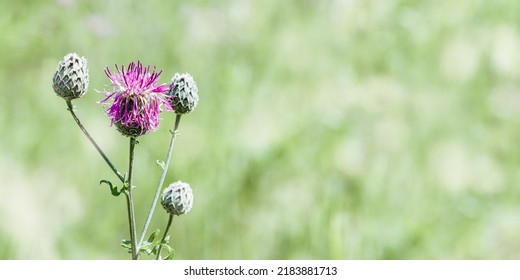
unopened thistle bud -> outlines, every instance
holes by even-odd
[[[83,57],[78,56],[76,53],[68,53],[59,64],[53,78],[53,88],[57,95],[68,101],[74,99],[82,97],[86,93],[89,82],[89,78],[87,60]]]
[[[176,182],[171,184],[163,191],[161,199],[161,203],[165,210],[169,213],[175,215],[179,215],[188,213],[191,209],[193,204],[193,197],[192,190],[188,184],[181,181]]]
[[[168,93],[170,105],[176,114],[185,114],[190,112],[194,110],[198,103],[198,89],[196,84],[193,78],[190,74],[186,73],[182,74],[176,73],[172,79],[170,86],[170,89]]]

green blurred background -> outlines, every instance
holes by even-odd
[[[396,0],[278,1],[129,1],[29,0],[0,2],[0,131],[0,259],[129,259],[129,255],[119,245],[120,240],[128,237],[125,198],[113,198],[106,187],[97,185],[101,179],[117,180],[69,116],[64,101],[56,96],[50,84],[58,62],[70,51],[87,57],[91,76],[88,95],[74,103],[85,126],[123,172],[127,167],[128,141],[111,126],[98,103],[109,81],[103,73],[104,67],[138,60],[165,70],[160,82],[168,82],[175,72],[190,72],[198,83],[200,102],[196,110],[182,119],[167,183],[182,180],[190,183],[195,193],[194,209],[187,215],[174,219],[172,234],[178,259],[520,259],[520,78],[520,2],[512,0],[482,1],[400,1]],[[142,227],[161,169],[154,163],[165,158],[174,115],[165,112],[159,131],[140,138],[136,156],[136,205],[138,229]],[[150,229],[163,228],[168,216],[159,206]]]

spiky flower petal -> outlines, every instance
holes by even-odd
[[[89,78],[87,60],[83,57],[81,57],[75,53],[68,53],[58,65],[53,78],[53,88],[57,95],[68,101],[74,99],[82,97],[87,91],[89,82]]]
[[[163,192],[161,199],[161,203],[165,210],[169,213],[175,215],[179,215],[188,213],[192,209],[193,203],[193,195],[191,187],[188,184],[181,181],[177,181],[177,182],[170,184]]]
[[[165,84],[156,85],[162,71],[157,72],[155,66],[151,72],[149,64],[146,68],[138,61],[137,65],[133,62],[125,69],[124,65],[121,66],[115,65],[117,72],[113,73],[106,67],[105,72],[114,87],[113,91],[105,91],[106,98],[99,102],[106,104],[108,100],[112,100],[112,104],[107,108],[107,113],[111,120],[122,134],[131,137],[138,137],[156,129],[159,124],[159,114],[162,110],[162,105],[168,110],[172,110],[167,100],[165,93],[169,90],[169,86]]]
[[[182,74],[176,73],[172,79],[170,86],[170,89],[168,93],[169,99],[170,104],[173,110],[178,114],[185,114],[193,111],[198,104],[199,97],[198,96],[198,89],[196,84],[193,78],[190,74],[186,73]]]

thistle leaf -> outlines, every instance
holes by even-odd
[[[160,231],[159,229],[156,229],[150,236],[148,239],[148,242],[152,243],[156,238],[159,235]]]
[[[120,245],[124,248],[131,250],[131,241],[129,240],[123,239],[122,241],[121,239]]]
[[[125,189],[125,187],[121,188],[121,190],[118,190],[117,186],[114,186],[110,181],[106,180],[101,180],[99,184],[106,184],[108,185],[112,195],[116,197],[120,195]]]

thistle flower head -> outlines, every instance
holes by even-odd
[[[84,57],[81,57],[75,53],[68,53],[58,65],[57,69],[53,77],[53,88],[57,95],[68,101],[82,97],[87,91],[89,80],[87,61]]]
[[[190,112],[194,110],[198,103],[198,89],[196,84],[193,78],[190,74],[186,73],[182,74],[176,73],[173,77],[170,85],[170,89],[168,93],[169,101],[172,108],[177,114],[185,114]]]
[[[188,213],[192,209],[193,203],[193,195],[192,190],[188,184],[181,181],[176,182],[171,184],[163,191],[161,199],[161,203],[165,210],[169,213],[175,215],[179,215]]]
[[[167,100],[165,93],[169,90],[169,86],[165,84],[157,84],[158,79],[162,71],[157,72],[155,67],[150,72],[150,66],[144,67],[139,61],[136,65],[133,61],[125,70],[124,64],[120,67],[115,65],[117,72],[113,73],[106,67],[105,72],[115,88],[111,91],[104,91],[106,98],[99,102],[106,104],[110,99],[112,102],[106,111],[108,115],[121,133],[127,136],[135,137],[143,135],[156,129],[159,123],[159,114],[161,111],[161,105],[165,106],[166,110],[172,110]]]

